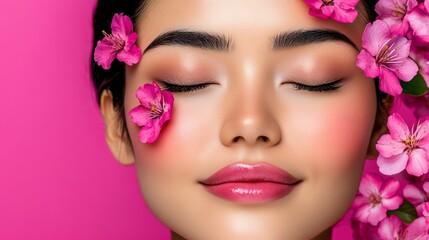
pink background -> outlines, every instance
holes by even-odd
[[[102,121],[91,85],[89,63],[91,47],[91,36],[92,13],[96,0],[0,0],[0,66],[1,70],[0,95],[0,239],[92,239],[169,239],[169,232],[151,214],[145,205],[140,194],[134,167],[125,167],[116,162],[110,154],[104,141],[104,131]],[[350,239],[349,223],[345,221],[340,223],[335,233],[338,239]]]

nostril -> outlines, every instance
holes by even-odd
[[[233,142],[235,143],[239,141],[241,137],[239,136],[233,138]]]
[[[269,140],[269,138],[265,136],[260,136],[259,138],[264,142],[268,142]]]

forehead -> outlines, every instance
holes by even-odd
[[[313,17],[308,14],[308,6],[301,0],[222,0],[157,0],[155,1],[150,1],[141,16],[140,20],[137,25],[137,30],[143,37],[139,39],[139,45],[144,49],[154,39],[165,32],[180,29],[209,32],[224,35],[233,40],[236,45],[246,45],[266,44],[274,36],[282,32],[293,31],[305,29],[330,29],[341,32],[353,41],[357,46],[361,46],[361,35],[365,25],[360,18],[352,24],[343,24],[335,22],[331,20],[324,20]]]

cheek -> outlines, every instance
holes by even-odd
[[[330,174],[348,174],[352,171],[357,171],[355,166],[360,166],[365,157],[375,119],[376,111],[376,101],[374,87],[371,87],[372,81],[365,84],[359,83],[360,87],[354,86],[348,86],[336,95],[316,102],[312,101],[305,102],[300,105],[300,109],[296,109],[296,116],[293,120],[296,127],[293,133],[302,159],[310,165],[307,169],[318,175],[322,172]],[[346,91],[349,89],[363,89],[360,91]],[[367,87],[363,87],[360,85],[371,85]],[[366,79],[361,79],[361,81],[366,81]]]
[[[133,145],[137,171],[139,175],[143,193],[148,192],[147,196],[157,194],[167,194],[162,192],[163,186],[174,185],[188,186],[190,179],[199,179],[198,173],[203,176],[209,174],[201,170],[208,168],[205,166],[210,165],[213,146],[218,143],[218,131],[215,124],[220,121],[217,117],[216,110],[216,106],[219,99],[215,96],[202,92],[201,94],[191,97],[176,96],[171,119],[165,123],[156,142],[152,144],[141,144],[138,139],[139,127],[127,119],[127,125]]]

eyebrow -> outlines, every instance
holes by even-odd
[[[160,35],[154,40],[150,43],[148,47],[143,51],[146,52],[157,47],[165,45],[173,45],[186,46],[204,49],[207,50],[212,50],[224,52],[229,52],[232,48],[232,44],[230,39],[222,35],[207,33],[208,32],[192,31],[179,30],[175,30],[164,33]]]
[[[348,44],[358,51],[359,51],[358,47],[345,35],[337,31],[329,29],[312,29],[308,30],[301,30],[286,32],[276,35],[272,40],[274,50],[289,48],[318,43],[329,41],[338,41],[343,42]]]

